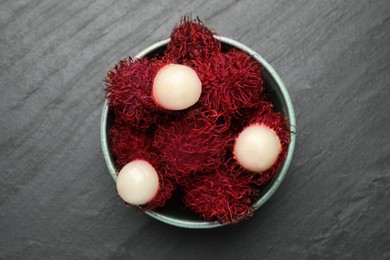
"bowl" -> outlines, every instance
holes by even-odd
[[[264,203],[268,201],[278,188],[286,175],[293,155],[296,140],[295,115],[290,97],[284,84],[277,73],[265,59],[256,52],[238,41],[222,36],[215,36],[216,39],[221,41],[223,51],[227,51],[232,48],[235,48],[247,52],[262,65],[262,72],[266,87],[266,91],[270,96],[276,110],[280,112],[289,119],[291,136],[286,159],[278,172],[263,188],[261,192],[260,197],[253,205],[255,210],[259,209]],[[196,229],[205,229],[218,227],[226,225],[216,222],[209,222],[204,220],[196,214],[186,210],[179,200],[170,200],[163,208],[154,210],[145,210],[146,214],[162,222],[178,227]],[[112,124],[114,115],[108,108],[106,99],[104,106],[101,119],[101,142],[103,153],[109,172],[115,182],[117,177],[113,158],[110,149],[110,145],[108,136],[108,132]],[[166,39],[158,42],[141,51],[135,58],[146,57],[153,57],[163,52],[170,39]]]

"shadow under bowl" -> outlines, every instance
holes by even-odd
[[[289,121],[289,128],[291,136],[286,159],[277,174],[268,183],[263,186],[259,199],[253,205],[255,210],[261,207],[275,192],[280,185],[288,170],[293,154],[296,140],[295,115],[290,97],[284,84],[277,73],[265,59],[253,50],[239,42],[223,36],[215,36],[216,39],[221,41],[223,51],[227,51],[234,48],[247,52],[262,65],[262,73],[266,88],[266,91],[270,96],[276,110],[282,113]],[[145,213],[154,218],[162,222],[178,227],[196,229],[203,229],[219,227],[225,225],[217,222],[210,222],[206,221],[199,216],[185,208],[178,196],[173,196],[173,199],[169,200],[164,207],[154,210],[146,210]],[[109,172],[115,182],[117,178],[113,157],[111,153],[108,132],[112,125],[114,117],[114,113],[108,109],[107,99],[104,104],[101,120],[101,142],[103,153]],[[167,39],[158,42],[141,51],[135,58],[147,57],[151,58],[162,54],[171,39]]]

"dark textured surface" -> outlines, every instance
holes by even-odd
[[[0,259],[7,259],[246,259],[390,259],[390,1],[384,1],[182,1],[176,0],[156,2],[146,1],[48,1],[2,0],[0,4],[0,170]],[[238,225],[210,230],[185,230],[166,225],[123,205],[105,166],[100,146],[99,123],[104,96],[102,86],[106,71],[119,59],[135,54],[156,41],[167,38],[172,28],[182,14],[190,11],[203,19],[220,34],[240,41],[262,54],[280,74],[290,92],[296,112],[298,129],[296,152],[288,175],[276,194],[249,220]]]

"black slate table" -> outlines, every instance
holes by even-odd
[[[132,1],[120,0],[53,1],[1,0],[0,8],[0,259],[390,259],[390,1],[272,1]],[[106,73],[117,60],[136,53],[155,42],[168,37],[172,28],[187,11],[199,17],[220,34],[238,40],[262,54],[280,74],[292,98],[297,118],[297,143],[294,158],[287,176],[277,192],[251,219],[237,225],[209,230],[186,230],[164,224],[123,205],[119,198],[102,156],[99,133],[100,116],[104,100],[103,81]]]

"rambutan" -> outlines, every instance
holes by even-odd
[[[166,175],[164,168],[160,166],[160,162],[152,146],[152,139],[149,132],[138,131],[127,124],[120,118],[117,118],[111,128],[109,133],[112,153],[115,160],[115,164],[118,171],[128,163],[135,160],[144,160],[148,162],[156,169],[159,179],[159,188],[156,194],[152,200],[141,207],[145,209],[153,209],[158,207],[162,207],[171,196],[176,187],[176,183]]]
[[[262,77],[260,64],[245,52],[234,49],[232,49],[226,53],[221,53],[202,59],[187,61],[186,63],[196,71],[202,83],[202,95],[199,102],[207,108],[219,111],[226,115],[238,116],[241,109],[258,107],[259,103],[260,97],[264,89],[264,85]]]
[[[161,110],[154,101],[151,94],[155,68],[156,64],[152,66],[152,62],[143,58],[135,60],[130,58],[119,61],[117,65],[112,70],[108,72],[106,79],[107,85],[106,90],[109,108],[115,112],[116,116],[120,116],[123,120],[127,122],[137,129],[146,129],[156,122],[159,115],[158,114]]]
[[[258,193],[257,189],[251,184],[251,179],[244,173],[235,172],[224,164],[221,164],[219,167],[211,171],[195,174],[189,177],[189,181],[182,188],[184,194],[183,199],[186,206],[196,213],[200,214],[206,221],[217,221],[224,224],[231,223],[235,223],[246,218],[250,217],[253,213],[252,205],[254,200]]]
[[[231,167],[235,169],[234,171],[237,171],[243,173],[252,173],[253,177],[252,182],[253,183],[260,186],[266,183],[271,180],[273,176],[277,173],[284,161],[287,155],[287,151],[290,140],[290,133],[287,118],[283,116],[280,112],[275,112],[273,104],[269,101],[262,100],[260,105],[257,109],[253,110],[246,114],[246,118],[241,124],[237,120],[232,122],[233,125],[235,125],[235,131],[238,129],[237,124],[240,124],[241,130],[250,125],[254,124],[263,125],[269,128],[274,131],[277,135],[280,141],[281,146],[281,150],[276,161],[271,168],[261,173],[253,173],[244,169],[236,164],[231,164]],[[234,144],[235,143],[229,142],[229,154]],[[238,133],[236,132],[236,137]]]
[[[226,146],[229,139],[229,135],[228,130],[230,121],[225,119],[215,111],[203,111],[199,109],[195,109],[187,112],[185,117],[158,126],[156,132],[153,145],[158,152],[161,160],[166,162],[167,174],[176,179],[179,185],[189,174],[206,169],[213,169],[223,162],[226,150]]]
[[[170,36],[171,40],[168,44],[164,54],[175,58],[180,64],[182,61],[208,57],[218,54],[221,50],[221,43],[214,38],[214,33],[208,28],[204,26],[204,22],[199,19],[192,20],[190,16],[184,16],[179,24],[175,26]]]

